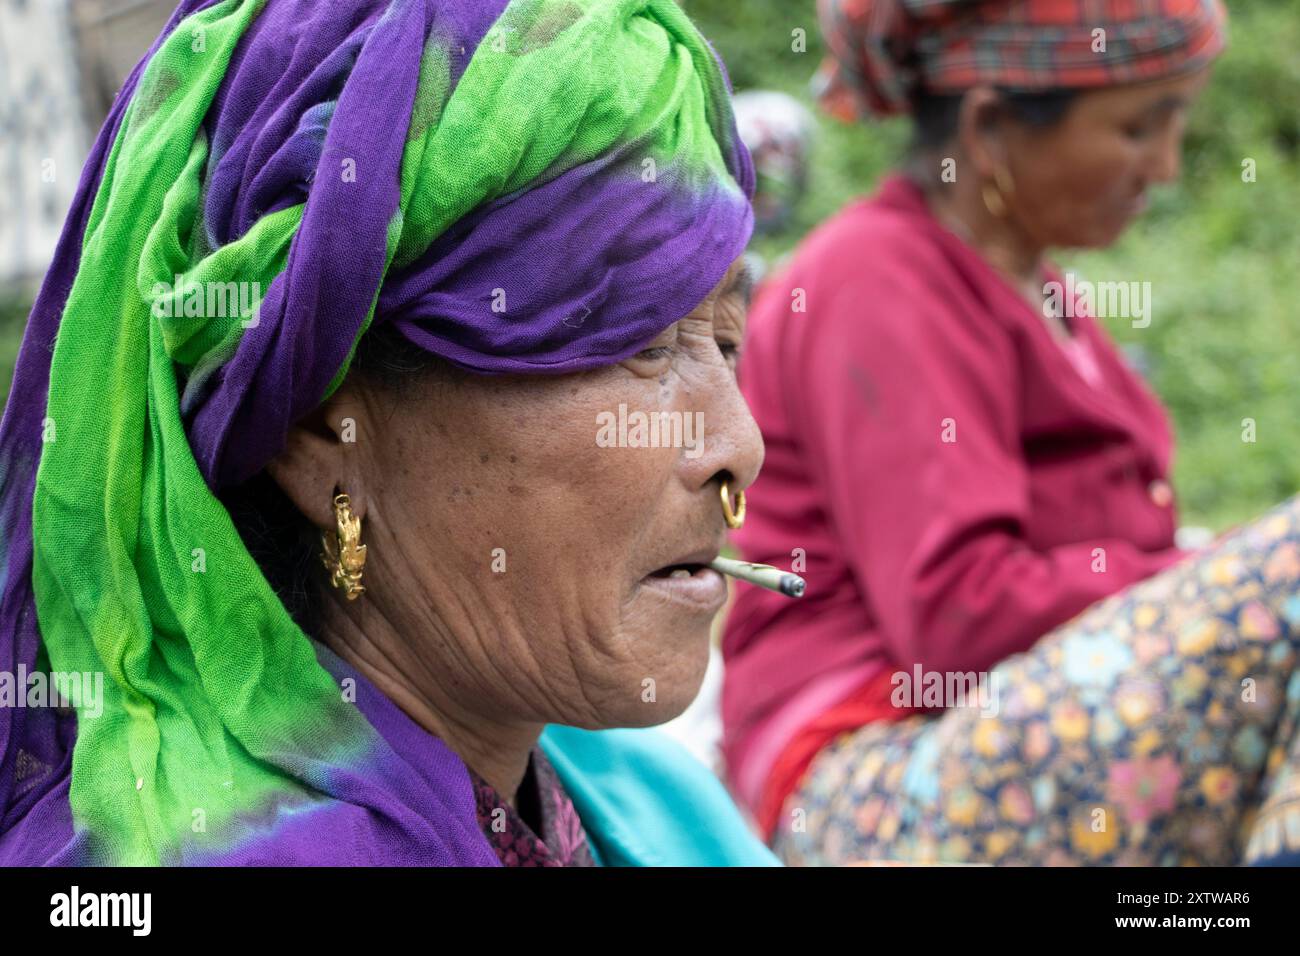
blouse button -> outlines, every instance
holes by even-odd
[[[1159,479],[1150,483],[1148,487],[1148,491],[1151,501],[1158,507],[1164,508],[1169,506],[1173,500],[1173,491],[1171,486],[1167,480]]]

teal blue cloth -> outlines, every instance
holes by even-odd
[[[710,770],[681,745],[657,728],[616,729],[593,731],[550,724],[540,738],[541,747],[558,774],[583,823],[596,863],[605,866],[781,866],[780,862],[752,832],[725,788]]]

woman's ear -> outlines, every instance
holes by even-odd
[[[313,411],[290,430],[285,447],[266,467],[267,472],[300,512],[323,531],[334,528],[336,520],[333,504],[335,493],[349,493],[354,513],[363,517],[365,508],[365,490],[358,485],[350,455],[346,453],[350,440],[347,432],[356,428],[354,419],[343,408],[352,408],[355,415],[355,403],[336,393],[331,399]]]
[[[988,86],[977,86],[970,89],[964,94],[958,115],[958,138],[965,155],[981,181],[993,178],[999,168],[1005,168],[1007,164],[1007,152],[1003,137],[1005,115],[997,91]]]

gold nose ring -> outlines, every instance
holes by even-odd
[[[725,521],[729,529],[738,529],[744,524],[746,504],[744,491],[737,493],[734,509],[728,482],[722,481],[720,488],[722,507]]]

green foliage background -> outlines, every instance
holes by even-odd
[[[1156,194],[1151,210],[1110,250],[1058,256],[1062,264],[1095,279],[1150,280],[1153,288],[1153,322],[1144,330],[1121,321],[1111,324],[1117,340],[1142,349],[1151,382],[1172,412],[1178,439],[1175,473],[1185,521],[1220,528],[1248,518],[1300,489],[1300,308],[1300,0],[1251,0],[1232,4],[1231,43],[1190,121],[1181,182]],[[812,105],[807,83],[823,53],[812,0],[681,0],[727,62],[736,90],[761,88],[783,90]],[[821,115],[809,191],[786,231],[756,240],[756,248],[771,259],[793,248],[808,229],[860,193],[867,192],[900,155],[908,132],[902,120],[872,126],[839,124]],[[6,392],[29,306],[25,299],[0,299],[0,387]],[[1257,182],[1242,182],[1242,161],[1256,161]],[[1242,442],[1242,421],[1256,421],[1257,442]],[[792,32],[806,31],[807,52],[792,52]]]

